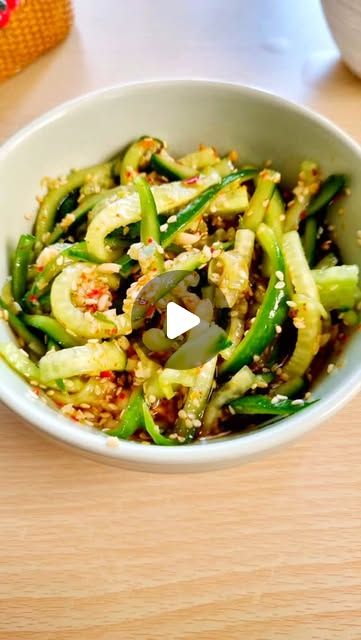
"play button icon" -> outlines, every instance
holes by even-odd
[[[174,302],[170,302],[167,304],[166,315],[166,334],[169,339],[174,339],[178,337],[197,326],[200,324],[200,318],[196,315],[190,312]]]
[[[207,298],[204,294],[207,283],[207,272],[193,272],[178,270],[172,270],[160,274],[151,279],[138,290],[132,306],[131,319],[133,335],[137,348],[141,349],[146,357],[162,367],[181,370],[200,367],[229,345],[226,327],[222,321],[222,314],[227,304],[221,291],[213,287],[212,296]],[[137,288],[134,282],[133,289]]]

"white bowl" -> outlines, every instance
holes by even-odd
[[[7,252],[9,245],[14,245],[20,233],[29,230],[30,224],[23,215],[34,208],[34,198],[39,189],[39,182],[44,175],[56,176],[74,167],[102,160],[144,132],[166,139],[177,153],[182,154],[201,142],[214,145],[222,151],[237,147],[242,161],[259,163],[270,158],[290,184],[294,184],[301,159],[311,158],[319,161],[325,174],[332,172],[344,172],[350,175],[353,195],[347,199],[345,216],[335,216],[335,223],[338,227],[340,247],[345,261],[360,264],[361,251],[356,241],[356,230],[361,227],[361,148],[332,124],[310,111],[258,90],[219,82],[179,80],[129,85],[103,90],[69,102],[44,115],[11,138],[0,150],[0,207],[2,218],[0,281],[8,275]],[[197,471],[223,467],[246,461],[291,441],[326,420],[340,408],[361,387],[361,336],[359,332],[349,343],[343,368],[324,378],[317,386],[316,393],[320,401],[304,411],[257,432],[174,448],[146,446],[133,442],[120,441],[116,448],[110,448],[103,434],[71,422],[34,395],[26,383],[0,361],[0,398],[11,408],[40,432],[97,460],[137,470],[172,472]],[[5,324],[1,323],[0,340],[8,339],[10,334]]]
[[[361,5],[359,0],[321,0],[326,19],[335,41],[339,48],[343,58],[348,67],[357,75],[361,78]]]

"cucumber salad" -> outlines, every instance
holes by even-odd
[[[145,444],[172,446],[253,430],[304,409],[317,400],[309,391],[315,378],[334,367],[329,358],[341,351],[353,328],[359,325],[360,292],[358,266],[342,264],[333,227],[328,220],[328,207],[347,192],[345,175],[323,176],[317,163],[308,159],[301,163],[297,185],[285,185],[276,165],[254,166],[232,151],[222,158],[214,148],[203,146],[176,160],[168,151],[165,142],[147,135],[133,142],[124,152],[107,162],[75,170],[56,179],[44,178],[45,195],[40,198],[32,234],[21,234],[11,259],[10,274],[0,297],[0,318],[9,324],[17,339],[0,343],[0,354],[7,364],[28,381],[33,393],[59,410],[66,417],[99,430],[114,443],[126,439]],[[167,335],[165,302],[172,300],[201,319],[200,325],[171,340]],[[141,293],[154,278],[169,274],[160,296],[134,321],[134,309]],[[203,353],[197,366],[191,365],[194,354]]]

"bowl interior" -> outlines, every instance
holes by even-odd
[[[344,262],[361,264],[361,249],[356,240],[356,232],[361,226],[361,158],[358,146],[320,118],[265,93],[232,85],[208,82],[177,81],[126,86],[101,92],[64,105],[28,127],[5,144],[0,152],[0,205],[3,232],[1,237],[2,249],[0,256],[0,282],[8,276],[8,254],[22,232],[30,230],[31,224],[23,215],[35,210],[35,196],[41,192],[39,185],[42,177],[59,175],[74,167],[89,165],[107,158],[139,135],[148,134],[167,139],[171,152],[182,154],[202,143],[214,145],[222,152],[236,147],[242,162],[260,163],[270,159],[290,186],[295,182],[300,162],[306,158],[318,160],[325,175],[334,172],[345,172],[350,177],[351,195],[335,205],[332,217]],[[21,379],[0,362],[0,390],[5,401],[33,422],[38,420],[43,423],[44,411],[52,425],[47,429],[51,434],[56,413],[42,405]],[[327,402],[336,403],[335,394],[356,382],[361,353],[361,338],[359,334],[354,336],[347,350],[344,367],[330,376],[326,376],[318,383],[317,394]],[[61,418],[63,432],[60,437],[72,443],[75,430],[84,433],[84,428]],[[0,340],[9,339],[7,328],[0,323]],[[346,210],[343,216],[337,213],[341,206]],[[206,448],[218,446],[216,442],[210,442]],[[94,438],[105,440],[100,433]],[[322,400],[317,411],[322,412]]]

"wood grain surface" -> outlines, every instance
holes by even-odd
[[[165,476],[138,474],[99,465],[49,444],[23,424],[5,407],[0,407],[0,640],[285,640],[361,640],[361,572],[360,489],[361,421],[360,398],[356,398],[335,418],[288,449],[260,461],[234,469],[201,475]],[[315,0],[294,3],[287,0],[226,0],[184,0],[178,4],[162,0],[129,2],[76,0],[76,26],[64,44],[0,87],[0,135],[2,139],[57,103],[100,86],[149,77],[204,76],[234,80],[259,86],[318,109],[361,141],[361,84],[341,63]]]

